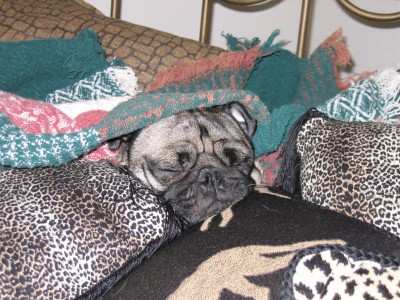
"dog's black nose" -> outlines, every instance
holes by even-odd
[[[197,182],[202,185],[208,188],[223,188],[222,181],[222,177],[219,170],[211,168],[203,168],[199,173]]]

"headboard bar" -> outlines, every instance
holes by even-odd
[[[389,22],[400,21],[400,12],[381,14],[383,13],[376,13],[365,10],[360,8],[349,1],[347,0],[337,0],[343,7],[352,13],[358,16],[369,20],[383,22]]]
[[[298,37],[296,55],[300,57],[301,58],[306,58],[307,55],[306,50],[307,34],[308,32],[309,22],[311,11],[311,1],[313,0],[303,0],[301,13],[300,20]]]
[[[348,0],[337,0],[346,10],[358,16],[369,20],[383,22],[393,22],[400,21],[400,12],[388,13],[376,13],[365,10],[355,5]],[[311,16],[311,4],[312,0],[302,0],[302,7],[300,19],[298,38],[297,49],[296,54],[302,58],[306,57],[306,50],[308,27]],[[199,41],[205,43],[209,43],[212,2],[213,0],[203,0],[202,9]],[[121,6],[121,0],[111,0],[111,17],[116,18],[120,18]],[[220,0],[229,3],[239,5],[248,5],[261,3],[268,0]]]
[[[114,18],[118,19],[120,18],[121,10],[121,0],[111,0],[111,17]]]
[[[300,57],[306,57],[306,45],[307,35],[309,20],[311,12],[311,0],[302,0],[302,9],[301,13],[299,30],[297,50],[297,55]],[[212,0],[203,0],[199,41],[205,43],[209,43],[210,28],[210,24]],[[222,0],[222,1],[233,4],[242,5],[247,5],[261,3],[267,0]]]

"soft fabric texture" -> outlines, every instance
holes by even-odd
[[[180,60],[191,61],[206,57],[211,58],[216,57],[223,49],[150,28],[105,16],[94,7],[82,0],[26,0],[22,1],[8,0],[1,0],[0,5],[0,41],[17,41],[48,38],[62,38],[66,39],[73,38],[80,30],[90,29],[98,33],[102,45],[109,57],[116,57],[124,61],[125,65],[130,66],[137,75],[139,90],[146,91],[157,73],[174,65]]]
[[[219,88],[235,89],[242,88],[253,92],[258,95],[271,111],[282,106],[297,104],[309,108],[322,103],[338,94],[341,89],[348,86],[341,83],[337,75],[339,66],[348,64],[350,60],[350,54],[342,40],[342,31],[338,30],[325,40],[314,52],[308,60],[300,59],[293,54],[282,48],[287,42],[275,42],[280,30],[275,30],[265,42],[261,44],[259,39],[254,39],[250,42],[244,39],[237,39],[230,35],[226,36],[230,51],[222,53],[215,59],[204,59],[189,63],[182,63],[169,69],[157,75],[150,89],[165,92],[191,92]]]
[[[310,110],[291,129],[291,140],[286,146],[284,153],[284,160],[275,185],[286,191],[300,196],[304,201],[308,201],[366,222],[394,235],[400,238],[400,205],[398,198],[400,187],[399,161],[400,151],[400,126],[387,124],[368,122],[344,122],[331,119],[316,110]]]
[[[388,255],[372,252],[368,252],[352,247],[348,247],[340,245],[319,245],[321,246],[312,247],[305,249],[296,254],[291,263],[285,275],[285,287],[283,299],[287,300],[316,299],[395,299],[400,298],[400,258],[387,256]]]
[[[327,114],[329,117],[344,121],[378,121],[386,123],[399,123],[400,113],[400,71],[393,68],[388,68],[380,71],[365,79],[360,80],[344,91],[331,99],[325,103],[318,106],[319,110]]]
[[[85,123],[84,130],[74,130],[69,133],[55,134],[51,136],[29,135],[19,129],[20,123],[11,123],[7,116],[2,116],[1,121],[4,142],[10,140],[16,140],[17,145],[3,145],[3,156],[0,160],[1,166],[28,167],[55,165],[59,165],[85,154],[98,147],[105,141],[141,128],[158,119],[183,110],[197,108],[203,105],[223,104],[229,101],[239,100],[249,108],[250,112],[258,121],[258,129],[253,138],[256,156],[274,152],[286,141],[288,130],[294,122],[306,110],[303,106],[294,104],[278,107],[270,113],[264,103],[257,100],[252,101],[249,93],[233,91],[202,92],[206,88],[243,88],[247,81],[258,59],[266,59],[278,51],[283,43],[273,43],[279,31],[275,31],[263,46],[256,46],[249,50],[223,53],[214,61],[200,61],[193,66],[179,67],[175,68],[180,75],[176,77],[176,72],[169,73],[170,79],[177,80],[172,86],[176,86],[180,92],[198,91],[191,94],[173,94],[164,93],[169,90],[165,88],[158,89],[162,96],[155,92],[133,99],[126,104],[121,104],[121,110],[117,107],[105,115],[100,116],[91,114],[89,120]],[[65,84],[64,88],[47,94],[45,98],[52,102],[87,100],[92,97],[99,98],[109,96],[119,96],[119,91],[115,91],[106,74],[102,76],[103,81],[99,82],[101,88],[94,88],[89,91],[85,90],[87,86],[86,82],[97,76],[96,73],[86,77],[81,83],[83,90],[77,88],[77,83]],[[27,57],[58,41],[52,40],[29,41],[21,43],[31,43],[31,51],[26,53]],[[95,70],[94,66],[90,66],[92,60],[98,59],[98,53],[84,52],[90,59],[87,66],[77,65],[74,74],[81,76],[88,70]],[[59,57],[48,57],[47,63],[53,65],[54,70],[61,73],[65,72],[64,66],[60,66]],[[81,35],[87,35],[92,38],[91,45],[100,51],[101,47],[93,38],[97,36],[92,31],[83,31],[76,39]],[[30,78],[27,87],[40,86],[40,80],[41,76]],[[167,114],[160,114],[161,111],[165,112],[171,99],[177,103]],[[69,39],[61,41],[68,44],[72,50],[77,42],[73,39]],[[19,43],[7,43],[8,52],[12,50],[12,45],[19,49]],[[38,75],[47,75],[47,69],[35,70]],[[131,108],[133,102],[141,103],[142,107]],[[156,79],[161,85],[170,86],[164,80]],[[210,80],[210,75],[213,83],[209,85],[203,85]],[[331,60],[331,55],[326,52],[326,59]],[[128,117],[123,109],[128,109],[130,113]],[[108,67],[100,71],[107,74]],[[35,95],[37,91],[31,91],[26,92]],[[34,149],[38,149],[38,153],[31,153]],[[104,94],[110,88],[113,92]],[[14,149],[11,157],[10,147]],[[71,91],[78,91],[75,96]],[[182,105],[186,98],[191,98]],[[225,99],[215,99],[217,96]],[[158,111],[153,115],[151,111]],[[73,146],[66,147],[67,143]],[[23,69],[19,68],[20,74]],[[44,131],[40,133],[49,133]]]
[[[132,299],[133,295],[138,299],[273,299],[282,299],[284,274],[292,258],[302,249],[322,244],[339,244],[351,246],[370,251],[375,251],[390,255],[399,255],[400,241],[377,230],[373,226],[306,202],[287,199],[271,195],[254,192],[225,212],[184,232],[167,246],[159,248],[157,252],[126,276],[103,297],[104,300],[118,299],[125,300]]]
[[[137,84],[137,78],[130,67],[124,66],[113,65],[107,68],[90,75],[71,85],[47,94],[45,101],[53,104],[72,103],[109,98],[112,97],[119,97],[128,95],[132,97],[136,95],[139,92]]]
[[[92,31],[87,30],[79,33],[75,38],[69,39],[48,39],[17,42],[2,42],[0,49],[0,63],[2,67],[0,71],[0,90],[7,91],[25,97],[40,100],[44,100],[47,95],[58,89],[74,84],[85,76],[91,75],[108,67],[110,64],[106,59],[106,55],[103,48],[99,44],[97,34]]]
[[[0,266],[0,293],[3,299],[74,299],[80,296],[84,298],[95,298],[105,291],[128,271],[154,252],[160,245],[180,232],[180,224],[155,195],[127,171],[113,167],[107,162],[76,161],[57,168],[9,169],[0,171],[0,233],[1,239],[0,256],[2,260]]]
[[[270,56],[266,56],[261,58],[256,62],[255,67],[245,87],[246,90],[250,90],[257,94],[264,103],[272,110],[277,107],[290,104],[298,104],[308,108],[318,105],[331,98],[347,86],[343,84],[338,77],[338,67],[348,65],[350,61],[350,53],[343,42],[342,31],[338,30],[325,40],[311,55],[309,59],[301,59],[292,53],[283,49],[275,52]]]
[[[266,108],[255,95],[244,91],[220,90],[187,94],[142,94],[119,104],[109,112],[100,112],[100,119],[93,116],[92,123],[84,123],[85,127],[79,126],[75,119],[70,119],[55,107],[49,104],[22,98],[8,93],[0,93],[0,97],[3,97],[0,108],[0,165],[4,167],[23,167],[56,166],[69,162],[97,148],[106,141],[135,131],[161,119],[179,112],[204,106],[210,106],[223,104],[234,101],[238,101],[244,104],[249,111],[258,121],[261,127],[269,125],[270,121],[269,113]],[[55,123],[55,127],[60,126],[64,129],[56,132],[46,130],[48,124]],[[263,136],[258,136],[260,146],[270,146],[262,141]],[[30,132],[30,128],[39,128],[40,132]],[[34,118],[28,117],[28,113],[33,114]],[[57,117],[66,121],[58,122]],[[262,153],[264,149],[260,148],[257,151]]]
[[[95,153],[97,158],[111,158],[116,155],[104,148],[102,143],[142,128],[160,119],[185,110],[237,101],[243,103],[258,122],[258,129],[254,137],[256,154],[260,155],[273,149],[281,142],[286,132],[299,113],[295,109],[295,117],[291,114],[282,115],[279,120],[271,117],[267,108],[253,93],[237,90],[223,90],[201,91],[193,93],[160,93],[142,94],[127,101],[123,99],[121,104],[108,112],[95,110],[69,119],[57,107],[22,97],[21,94],[27,94],[56,103],[68,101],[74,103],[118,96],[124,97],[130,92],[135,92],[135,77],[125,67],[109,66],[104,57],[104,52],[98,43],[96,34],[91,31],[83,31],[74,39],[53,39],[4,43],[8,52],[21,50],[27,60],[35,60],[35,55],[45,48],[50,49],[59,43],[67,45],[64,56],[71,57],[67,61],[75,59],[72,83],[63,77],[71,75],[67,72],[70,66],[61,59],[63,55],[47,56],[46,65],[52,65],[52,69],[39,68],[35,65],[19,65],[15,67],[16,76],[34,73],[36,76],[26,77],[26,83],[17,91],[19,95],[9,93],[15,89],[5,85],[6,92],[1,92],[0,139],[0,165],[4,167],[32,167],[61,165],[88,153],[101,146],[104,154]],[[96,51],[87,51],[81,54],[89,60],[83,63],[83,57],[75,57],[74,53],[80,52],[79,41],[85,39]],[[46,78],[54,72],[52,80],[57,84],[41,88],[42,78]],[[30,51],[23,53],[25,46],[29,46]],[[104,64],[100,67],[95,64],[98,60]],[[49,89],[57,88],[62,85],[61,89],[49,91]],[[97,71],[93,74],[87,73],[88,70]],[[77,81],[76,76],[83,79]],[[276,130],[277,125],[280,130]]]

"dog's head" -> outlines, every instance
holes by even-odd
[[[255,133],[256,122],[238,101],[224,105],[210,108],[205,108],[179,113],[161,120],[141,130],[128,145],[126,163],[128,167],[134,174],[171,204],[175,211],[179,214],[189,223],[193,224],[220,212],[245,197],[252,187],[253,182],[250,176],[254,160],[254,152],[250,137]]]

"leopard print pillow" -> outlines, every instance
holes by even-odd
[[[400,126],[377,123],[357,122],[346,122],[334,120],[315,109],[311,109],[295,122],[290,131],[288,140],[283,150],[281,167],[274,183],[274,187],[295,197],[327,208],[368,223],[390,234],[400,238]]]
[[[300,182],[302,199],[336,211],[374,225],[383,230],[400,237],[400,126],[377,123],[355,122],[343,122],[329,119],[322,114],[308,119],[299,130],[296,142],[297,152],[300,158]]]
[[[81,160],[55,168],[17,169],[0,170],[0,294],[2,299],[74,299],[79,296],[83,298],[92,298],[97,297],[143,259],[153,253],[162,242],[172,237],[179,232],[179,225],[173,221],[166,207],[159,202],[157,197],[126,171],[117,168],[106,162],[90,162]]]
[[[294,299],[298,300],[305,299],[398,299],[400,296],[399,288],[400,284],[400,258],[387,256],[383,254],[363,251],[353,247],[334,245],[320,245],[305,249],[296,254],[285,273],[284,288],[284,294],[283,299]]]

